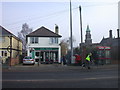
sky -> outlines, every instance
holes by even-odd
[[[23,24],[26,23],[30,26],[29,27],[33,29],[33,31],[41,27],[42,26],[44,26],[49,29],[53,31],[56,23],[59,27],[59,34],[63,36],[62,37],[61,40],[66,38],[70,37],[70,32],[69,5],[69,0],[65,1],[55,0],[44,1],[30,0],[26,0],[26,2],[22,0],[17,2],[14,0],[9,1],[9,2],[6,0],[2,0],[2,2],[0,2],[0,14],[1,12],[0,19],[0,24],[8,30],[17,36],[17,33],[21,31],[22,27]],[[79,8],[78,8],[81,4],[82,10],[82,19],[83,37],[83,41],[85,41],[85,37],[87,25],[89,25],[91,32],[92,43],[98,43],[102,40],[103,36],[106,38],[109,36],[109,30],[113,30],[113,37],[117,37],[118,19],[118,2],[119,0],[94,0],[83,0],[85,1],[77,0],[71,0],[72,2],[72,25],[73,37],[74,37],[76,41],[73,43],[74,47],[79,46],[80,41],[81,43],[80,28],[80,21]]]

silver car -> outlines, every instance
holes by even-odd
[[[33,64],[34,65],[35,64],[35,60],[33,59],[31,59],[33,58],[29,56],[25,56],[23,59],[23,65],[26,64]]]

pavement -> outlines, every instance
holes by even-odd
[[[33,65],[26,65],[18,64],[20,65],[10,66],[12,67],[6,66],[5,65],[2,67],[2,71],[49,71],[47,72],[52,71],[58,71],[56,72],[60,71],[73,70],[84,70],[88,68],[84,68],[81,66],[66,65],[58,64],[41,64],[38,66],[37,64]],[[118,64],[110,64],[108,65],[91,65],[91,69],[89,70],[103,69],[116,69],[114,68],[118,69]]]

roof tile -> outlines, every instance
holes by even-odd
[[[43,27],[39,28],[31,33],[26,36],[28,37],[62,37],[62,36],[57,34],[46,28],[42,26]]]

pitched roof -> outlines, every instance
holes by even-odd
[[[28,37],[62,37],[62,36],[57,34],[46,28],[42,26],[43,27],[39,28],[31,33],[26,36]]]
[[[4,28],[5,27],[0,26],[0,36],[11,36],[15,38],[20,41],[21,41],[21,40],[9,31]]]
[[[5,27],[0,26],[0,34],[3,36],[15,36],[13,34],[4,28]]]
[[[103,38],[100,43],[101,45],[105,45],[110,46],[108,45],[116,46],[120,46],[120,39],[118,38]]]

